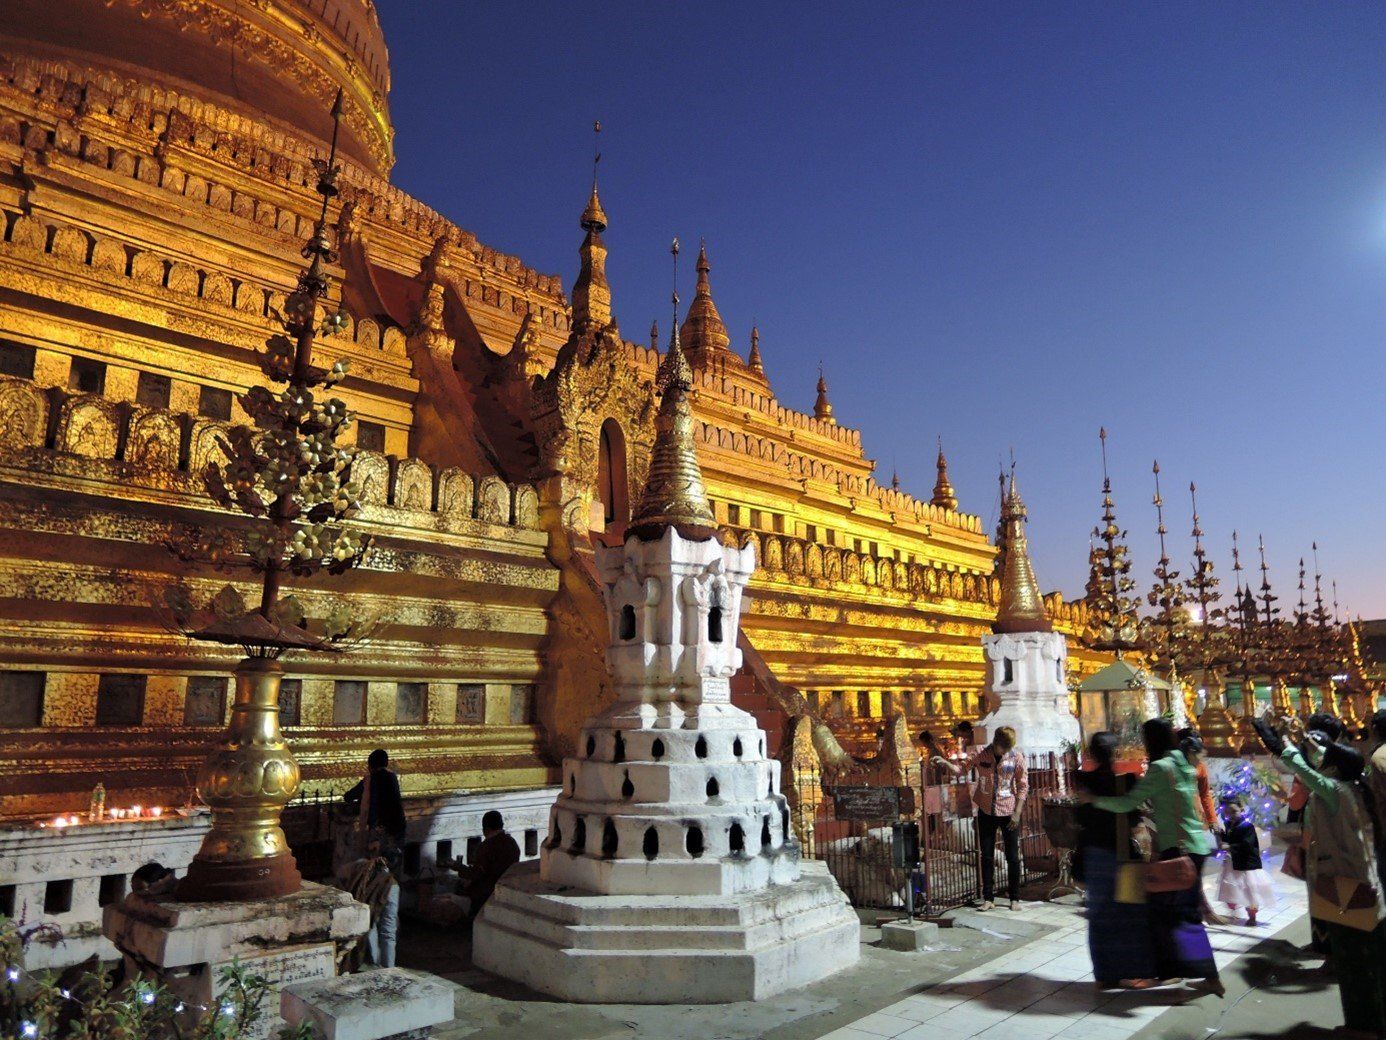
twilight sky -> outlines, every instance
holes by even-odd
[[[377,0],[390,50],[398,160],[394,181],[490,244],[572,284],[590,166],[592,120],[603,122],[601,178],[615,311],[627,338],[643,341],[654,317],[668,333],[669,238],[707,239],[715,300],[742,355],[755,321],[771,383],[782,403],[808,411],[821,358],[840,421],[859,428],[884,484],[895,466],[906,489],[928,498],[936,435],[942,434],[962,506],[994,524],[997,460],[1014,448],[1031,517],[1030,538],[1042,587],[1080,595],[1100,496],[1099,425],[1107,426],[1115,496],[1143,587],[1156,558],[1150,462],[1160,459],[1175,561],[1188,573],[1188,481],[1198,481],[1203,525],[1229,589],[1231,530],[1265,535],[1274,584],[1290,607],[1297,561],[1313,541],[1347,611],[1385,617],[1382,347],[1386,342],[1386,8],[1379,4],[839,4],[457,3],[452,0]],[[685,302],[694,272],[681,265]]]

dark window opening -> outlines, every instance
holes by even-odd
[[[586,832],[585,821],[582,817],[578,817],[574,825],[574,830],[571,848],[573,852],[580,852],[585,849],[586,839]]]
[[[127,879],[125,874],[113,874],[100,877],[98,892],[98,906],[103,907],[119,902],[125,896]]]
[[[719,781],[714,777],[710,777],[707,782],[706,787],[706,797],[710,799],[718,797],[720,792]]]
[[[774,786],[774,781],[773,776],[769,778],[767,785],[767,797],[773,797],[775,793]]]
[[[366,681],[338,680],[334,686],[333,711],[333,724],[340,726],[364,725],[367,694],[367,685]]]
[[[729,832],[729,849],[731,853],[736,854],[744,853],[745,847],[745,838],[744,831],[740,823],[734,822],[731,826]]]
[[[595,753],[595,736],[589,735],[586,742],[586,757],[590,758]]]
[[[441,840],[436,843],[435,860],[440,864],[452,859],[452,854],[453,844],[451,840]]]
[[[710,642],[719,643],[723,642],[722,608],[717,605],[709,609],[708,622],[708,637]]]
[[[626,771],[621,789],[622,797],[629,799],[634,796],[634,786],[628,771]]]
[[[465,847],[466,864],[474,864],[483,840],[481,835],[467,837]]]
[[[617,855],[618,847],[618,835],[613,822],[609,818],[605,823],[603,830],[602,849],[602,855],[608,858],[613,858]]]
[[[538,833],[537,829],[525,829],[524,834],[523,848],[525,857],[532,857],[538,854]]]
[[[87,358],[73,357],[71,365],[68,388],[79,393],[96,394],[103,394],[107,369],[105,363]]]
[[[788,844],[790,840],[790,815],[787,809],[781,809],[782,839],[784,843]]]
[[[396,702],[395,723],[400,725],[409,724],[422,724],[426,718],[427,684],[422,682],[398,682],[396,686]]]
[[[137,726],[142,723],[147,677],[142,675],[120,674],[105,674],[100,676],[97,694],[96,726]]]
[[[227,677],[211,676],[195,676],[190,679],[185,699],[184,724],[188,726],[221,726],[225,718],[228,681]]]
[[[661,738],[656,738],[653,742],[651,749],[652,757],[657,760],[661,759],[665,753],[665,746]]]
[[[576,773],[574,772],[569,774],[568,782],[570,795],[575,794],[576,780]]]
[[[0,915],[9,918],[13,918],[15,913],[16,886],[12,884],[0,885]]]
[[[734,739],[732,750],[734,757],[739,758],[743,756],[743,745],[740,737],[739,736]]]
[[[695,753],[696,757],[701,759],[708,757],[708,748],[705,736],[700,735],[695,745]]]
[[[137,379],[136,396],[136,404],[149,408],[165,409],[169,407],[171,392],[171,381],[169,377],[147,372],[140,372]]]
[[[614,736],[613,751],[613,756],[612,760],[615,764],[625,761],[625,742],[621,732],[616,732]]]
[[[302,679],[283,679],[280,684],[279,699],[279,714],[281,726],[299,726],[301,717],[301,701]]]
[[[1003,658],[1003,683],[1008,684],[1014,682],[1014,668],[1013,661],[1008,658]]]
[[[34,671],[0,671],[0,728],[27,728],[40,726],[42,722],[46,673]]]
[[[649,860],[653,860],[658,856],[659,848],[659,839],[657,829],[653,826],[649,826],[644,834],[642,848],[644,856]]]
[[[228,422],[231,418],[233,397],[231,391],[221,388],[206,386],[202,386],[199,393],[198,414],[205,417]]]
[[[770,824],[770,819],[767,815],[763,820],[761,835],[761,844],[763,848],[769,848],[772,844],[772,834]]]
[[[704,840],[701,828],[697,826],[693,826],[689,828],[686,837],[686,850],[691,857],[696,858],[700,857],[704,851]]]
[[[33,379],[35,367],[36,352],[33,346],[6,341],[0,341],[0,374],[25,379]]]
[[[72,905],[73,883],[71,879],[49,881],[45,887],[44,902],[43,906],[45,914],[54,915],[70,912]]]
[[[381,424],[363,420],[357,420],[357,447],[363,450],[381,452],[385,451],[385,427]]]
[[[556,820],[553,825],[551,840],[551,847],[556,848],[561,847],[562,843],[562,830]]]
[[[636,624],[635,611],[633,605],[626,605],[621,608],[620,617],[619,636],[620,640],[633,640],[636,635]]]

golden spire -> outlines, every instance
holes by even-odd
[[[831,423],[836,423],[833,413],[833,407],[829,401],[827,393],[828,389],[821,362],[820,362],[817,386],[817,396],[814,409],[814,418]]]
[[[700,246],[700,251],[696,265],[697,279],[695,294],[681,331],[682,346],[693,366],[701,367],[715,354],[729,352],[730,338],[712,297],[709,278],[710,267],[704,242]]]
[[[657,355],[658,351],[658,345],[659,335],[658,324],[657,319],[652,322],[650,329],[650,350]]]
[[[938,451],[936,463],[937,471],[937,477],[931,500],[932,505],[950,511],[957,511],[959,503],[949,478],[947,468],[947,461],[942,448],[940,436],[938,443]],[[1003,515],[1005,502],[1003,493]]]
[[[580,218],[580,227],[587,231],[579,251],[581,264],[580,272],[573,289],[572,313],[574,329],[580,332],[588,328],[602,328],[611,324],[612,319],[610,287],[606,280],[605,263],[607,250],[600,236],[607,226],[607,219],[599,200],[597,182],[597,166],[601,157],[599,151],[594,151],[592,188],[590,198]],[[594,135],[600,134],[600,122],[594,124]]]
[[[1045,632],[1053,630],[1039,592],[1028,550],[1025,528],[1027,512],[1019,493],[1013,467],[1003,508],[1005,564],[1002,574],[997,617],[992,630],[997,633]]]
[[[757,374],[764,376],[764,369],[759,347],[759,337],[758,326],[753,326],[751,333],[751,344],[748,359],[748,367]]]
[[[694,435],[694,422],[688,396],[692,383],[692,371],[681,344],[677,316],[679,297],[675,288],[672,298],[674,310],[670,346],[657,375],[661,398],[648,478],[628,530],[643,538],[657,538],[669,527],[675,527],[685,538],[704,539],[716,537],[716,521],[707,500],[698,463]],[[679,246],[676,238],[671,247],[675,268],[675,287]]]

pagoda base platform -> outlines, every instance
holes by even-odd
[[[489,972],[566,1001],[583,1003],[708,1004],[758,1000],[817,981],[855,964],[859,958],[860,922],[823,863],[805,862],[799,880],[727,896],[611,896],[584,893],[544,881],[533,865],[514,868],[498,885],[473,927],[473,964]]]

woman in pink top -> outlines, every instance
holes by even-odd
[[[997,730],[990,745],[967,753],[959,764],[952,762],[939,754],[931,759],[957,776],[969,769],[976,769],[977,778],[973,790],[973,802],[977,811],[982,893],[981,911],[994,909],[994,856],[997,832],[1002,834],[1008,875],[1010,908],[1018,911],[1021,876],[1018,845],[1020,820],[1028,790],[1028,780],[1024,757],[1016,748],[1016,734],[1013,728],[1004,725]]]

